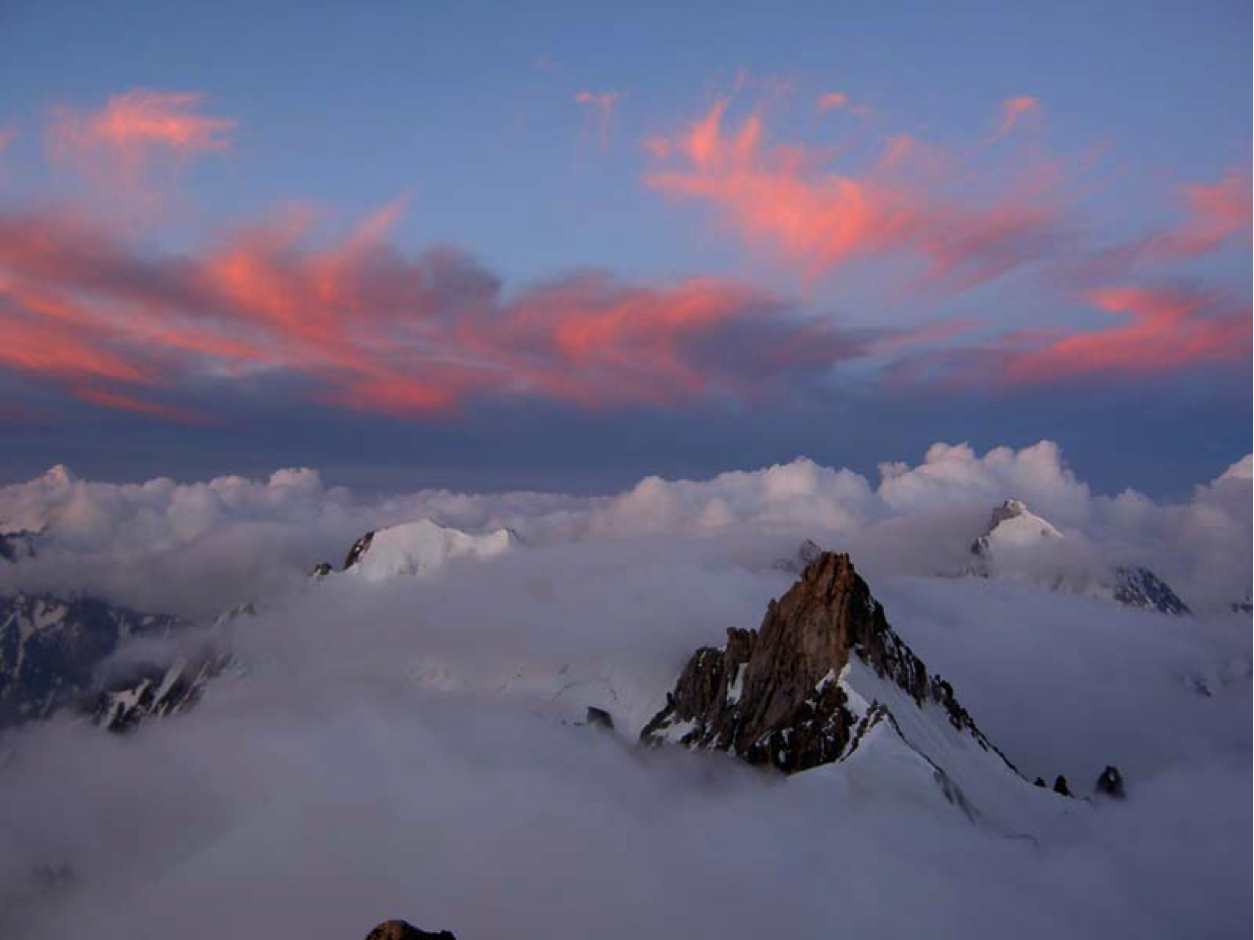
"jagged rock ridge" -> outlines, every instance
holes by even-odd
[[[165,636],[187,624],[170,615],[146,614],[87,597],[62,597],[51,594],[17,594],[0,597],[0,728],[31,720],[46,718],[59,709],[75,703],[91,690],[95,667],[129,637]]]
[[[938,676],[929,676],[926,666],[889,627],[882,608],[845,554],[821,553],[806,567],[800,579],[780,600],[770,602],[760,630],[729,629],[725,648],[699,648],[686,665],[666,705],[643,729],[640,740],[650,744],[676,742],[689,747],[728,751],[753,764],[767,764],[790,774],[842,759],[854,752],[863,736],[882,722],[897,723],[890,710],[882,702],[857,703],[854,692],[842,679],[855,659],[881,679],[898,687],[920,708],[926,702],[938,706],[955,732],[967,736],[983,750],[996,754],[1010,771],[1015,770],[985,736],[957,700],[951,685]]]
[[[138,665],[123,677],[115,677],[99,691],[85,699],[83,709],[93,723],[111,732],[120,733],[132,731],[147,719],[168,717],[184,713],[199,701],[210,681],[222,675],[235,662],[229,654],[205,649],[194,655],[179,657],[170,665],[146,664]]]

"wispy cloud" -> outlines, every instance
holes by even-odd
[[[1050,174],[1026,167],[1013,186],[983,197],[948,195],[924,149],[905,136],[891,137],[877,166],[860,172],[841,173],[827,168],[828,154],[799,143],[767,144],[763,113],[755,110],[733,129],[723,127],[729,101],[724,98],[678,134],[654,139],[649,149],[663,164],[645,176],[646,185],[673,198],[704,202],[715,208],[723,222],[755,243],[769,245],[813,275],[835,268],[856,256],[902,255],[920,257],[927,262],[926,279],[961,288],[980,283],[1043,257],[1060,235]]]
[[[595,129],[595,137],[602,148],[607,148],[616,108],[625,96],[625,92],[617,91],[591,92],[584,90],[575,94],[574,101],[585,108],[588,118],[585,124],[585,129]]]
[[[1009,135],[1020,123],[1040,115],[1041,111],[1040,103],[1036,98],[1028,96],[1020,96],[1005,100],[1002,104],[1000,123],[986,142],[990,143]]]
[[[825,113],[832,110],[837,110],[845,108],[849,103],[849,99],[848,95],[842,92],[828,92],[819,95],[816,103],[816,107],[819,113]]]
[[[86,111],[64,105],[54,108],[47,130],[47,147],[55,163],[75,170],[101,188],[125,187],[131,194],[153,198],[154,175],[176,171],[198,156],[229,150],[236,123],[233,119],[202,113],[206,97],[199,93],[135,89],[110,97],[99,109]]]

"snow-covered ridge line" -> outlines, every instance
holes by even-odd
[[[340,570],[369,582],[381,582],[395,577],[424,576],[439,569],[452,559],[466,557],[485,559],[495,557],[512,550],[519,542],[517,535],[509,528],[500,528],[484,534],[477,535],[441,525],[425,518],[365,533],[353,543]],[[314,574],[320,577],[333,573],[329,563],[322,563],[315,568]]]
[[[1126,606],[1175,615],[1190,614],[1190,608],[1164,581],[1148,568],[1099,560],[1092,570],[1078,572],[1070,569],[1071,561],[1064,553],[1075,543],[1049,521],[1030,511],[1022,500],[1008,499],[993,509],[987,528],[972,542],[970,552],[975,559],[968,572],[983,577],[1011,576],[1026,577],[1054,590],[1066,590],[1098,599],[1116,601]]]

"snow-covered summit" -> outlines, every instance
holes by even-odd
[[[1062,533],[1044,518],[1031,512],[1024,502],[1015,499],[1008,499],[993,510],[988,526],[972,545],[971,552],[987,561],[1000,548],[1031,548],[1044,540],[1064,538]]]
[[[461,557],[491,558],[511,550],[517,543],[517,536],[507,527],[476,536],[454,528],[442,526],[426,518],[366,533],[354,543],[345,560],[343,571],[375,583],[399,576],[422,576],[440,568],[451,559]]]
[[[1067,590],[1103,600],[1114,600],[1127,606],[1176,615],[1191,613],[1189,608],[1162,579],[1143,566],[1110,564],[1099,560],[1094,570],[1086,571],[1075,568],[1075,560],[1060,553],[1071,541],[1049,521],[1030,511],[1025,503],[1016,499],[1007,499],[993,510],[987,528],[971,544],[971,554],[977,559],[968,572],[985,577],[1008,575],[1026,576],[1055,590]]]

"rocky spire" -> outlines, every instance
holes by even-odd
[[[893,717],[878,705],[855,716],[841,678],[854,655],[882,679],[902,688],[920,708],[926,700],[940,706],[956,731],[970,735],[984,750],[995,750],[954,697],[952,686],[939,677],[929,677],[925,664],[896,635],[886,621],[883,610],[846,555],[823,552],[809,563],[798,582],[780,599],[770,603],[759,631],[729,629],[725,648],[699,648],[687,664],[665,706],[642,730],[641,740],[652,745],[667,742],[732,752],[753,764],[769,764],[789,774],[834,761],[855,749],[859,736],[880,719]]]

